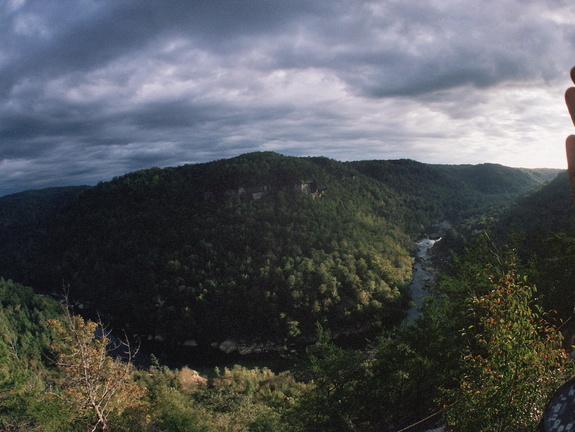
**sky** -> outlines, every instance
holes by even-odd
[[[139,169],[207,162],[256,151],[272,151],[291,156],[325,156],[339,161],[407,158],[434,164],[468,164],[491,163],[530,168],[565,168],[564,138],[575,130],[564,105],[563,94],[570,85],[569,70],[575,63],[575,3],[571,0],[145,0],[0,0],[0,196],[18,191],[55,186],[94,184]]]

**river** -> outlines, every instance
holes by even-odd
[[[432,255],[432,249],[437,242],[441,241],[442,237],[451,226],[447,220],[430,226],[430,234],[426,234],[419,240],[415,243],[417,247],[417,252],[414,260],[413,273],[413,277],[409,287],[412,300],[405,321],[406,324],[413,322],[421,313],[420,308],[424,300],[429,294],[429,288],[433,285],[435,278],[435,273],[431,263]]]

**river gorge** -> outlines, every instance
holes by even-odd
[[[142,351],[153,353],[161,363],[176,367],[186,365],[199,370],[204,370],[219,366],[232,365],[236,363],[247,365],[260,365],[264,364],[278,370],[289,368],[290,362],[285,359],[285,353],[301,351],[313,341],[301,341],[294,345],[286,346],[282,344],[267,343],[257,344],[243,344],[235,341],[229,340],[211,344],[198,346],[194,343],[184,344],[171,344],[155,339],[150,340],[142,340]],[[435,270],[432,262],[433,248],[451,226],[449,222],[445,221],[429,226],[415,243],[412,279],[408,287],[411,298],[411,302],[403,323],[404,325],[413,322],[420,313],[420,308],[434,282],[435,276]],[[364,336],[368,335],[371,340],[376,336],[373,329],[368,326],[351,332],[333,335],[337,341],[345,346],[357,347],[360,339],[364,341]]]
[[[415,243],[417,247],[414,259],[413,273],[412,280],[409,286],[411,297],[411,304],[406,317],[405,323],[411,323],[420,313],[420,307],[425,299],[429,294],[429,289],[433,284],[435,280],[435,270],[432,264],[432,249],[436,243],[440,241],[445,233],[452,225],[447,221],[432,225],[428,230],[429,232],[417,241]]]

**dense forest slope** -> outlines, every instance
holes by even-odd
[[[575,276],[575,218],[571,189],[567,172],[562,172],[553,181],[519,200],[499,217],[493,230],[497,236],[515,247],[523,264],[530,269],[530,278],[539,288],[540,302],[545,309],[558,311],[561,318],[566,319],[572,316],[575,305],[575,291],[573,287]]]
[[[435,165],[425,164],[411,160],[392,160],[390,161],[363,161],[350,163],[353,167],[362,173],[376,179],[396,191],[400,197],[403,207],[409,209],[404,218],[414,226],[444,219],[458,220],[483,211],[486,207],[506,204],[520,195],[554,178],[560,171],[555,169],[516,169],[494,164],[466,165]]]
[[[0,198],[0,274],[42,290],[57,291],[64,285],[72,297],[123,321],[133,332],[181,341],[192,339],[205,342],[226,339],[280,339],[313,334],[317,322],[334,331],[354,329],[378,321],[391,324],[400,320],[408,300],[405,288],[411,274],[412,239],[427,224],[445,219],[456,219],[489,206],[500,205],[549,180],[557,171],[515,169],[489,164],[477,166],[437,166],[408,161],[372,161],[343,163],[324,158],[294,158],[271,153],[254,153],[227,160],[174,168],[141,170],[89,188],[69,188],[29,192]]]

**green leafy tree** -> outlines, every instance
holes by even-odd
[[[298,401],[293,417],[297,420],[296,424],[303,430],[326,431],[396,431],[406,427],[429,415],[434,406],[432,401],[437,383],[443,384],[441,371],[434,359],[425,356],[425,351],[406,338],[404,331],[398,330],[381,336],[376,345],[368,351],[361,351],[343,348],[325,339],[310,352],[308,362],[299,365],[302,375],[310,380],[307,390]]]
[[[446,417],[449,430],[464,432],[527,431],[536,429],[546,402],[551,394],[572,368],[566,361],[566,354],[562,347],[562,335],[545,320],[542,311],[532,303],[535,288],[511,270],[501,277],[489,276],[493,288],[488,293],[471,297],[470,311],[475,323],[467,329],[471,335],[468,350],[463,359],[464,371],[458,387],[448,393],[454,403],[447,411]]]
[[[358,391],[359,383],[369,378],[369,354],[340,347],[332,342],[330,333],[318,324],[317,329],[318,343],[310,348],[308,356],[296,366],[302,377],[310,382],[306,392],[299,399],[297,405],[293,411],[295,421],[302,430],[323,431],[353,431],[362,415],[362,409],[365,405],[365,395],[360,395]]]
[[[31,288],[0,278],[0,424],[7,430],[41,430],[45,432],[65,432],[71,430],[68,425],[70,416],[65,408],[57,401],[50,400],[46,396],[46,379],[47,371],[43,362],[43,354],[47,349],[50,342],[50,333],[46,327],[47,319],[58,316],[61,310],[59,304],[49,298],[35,295]]]

